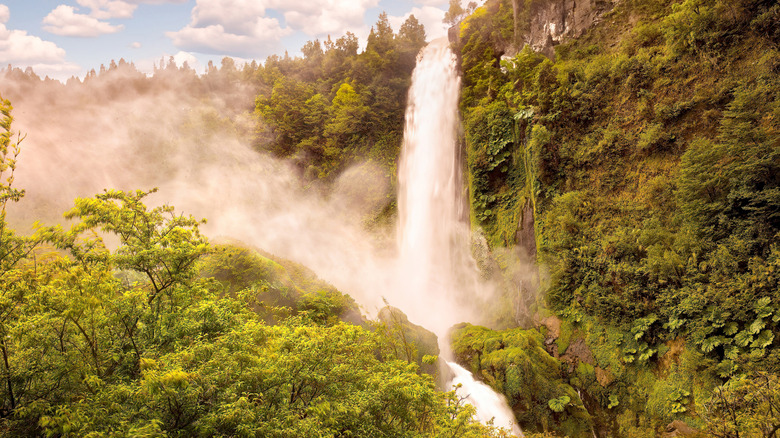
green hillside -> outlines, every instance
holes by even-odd
[[[370,323],[363,321],[354,301],[322,281],[304,267],[236,244],[211,245],[198,229],[202,221],[178,213],[170,206],[147,208],[144,200],[151,192],[108,191],[90,198],[78,198],[66,216],[74,221],[71,228],[38,226],[34,235],[17,235],[5,222],[5,214],[25,193],[12,185],[20,143],[11,139],[11,105],[2,99],[0,147],[0,347],[0,436],[7,437],[295,437],[454,436],[475,437],[506,436],[472,419],[473,410],[452,393],[439,391],[432,376],[422,372],[420,366],[437,360],[417,355],[431,346],[423,342],[425,333],[405,322]],[[113,251],[108,249],[103,237],[115,237],[118,246]]]
[[[780,426],[778,380],[780,369],[780,246],[780,6],[771,1],[619,1],[607,8],[595,25],[555,46],[553,60],[522,46],[541,9],[556,2],[525,0],[490,1],[459,23],[456,47],[462,62],[464,84],[462,101],[473,225],[481,227],[493,249],[517,244],[523,213],[533,214],[535,248],[543,275],[537,319],[551,344],[547,350],[564,359],[563,374],[580,391],[600,436],[658,436],[677,419],[712,436],[774,436]],[[525,428],[564,432],[563,426],[527,422]],[[572,404],[563,414],[574,415],[578,405]],[[514,404],[521,419],[526,405]],[[592,431],[582,428],[576,436],[591,436]]]

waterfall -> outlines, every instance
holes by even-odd
[[[473,375],[468,371],[456,363],[450,362],[446,362],[447,365],[453,374],[452,385],[462,385],[457,390],[458,395],[477,408],[476,418],[481,422],[486,423],[492,419],[495,426],[506,428],[518,436],[523,436],[522,431],[516,423],[513,412],[507,404],[505,397],[495,392],[487,385],[474,379]]]
[[[399,187],[398,206],[400,222],[399,229],[400,277],[402,288],[393,299],[403,302],[402,308],[409,316],[435,332],[440,339],[446,339],[447,330],[454,324],[468,319],[481,290],[478,272],[469,250],[469,225],[463,218],[465,210],[460,154],[457,136],[459,124],[458,103],[460,84],[456,59],[445,38],[431,42],[420,54],[413,74],[407,107],[402,152],[399,164]],[[504,397],[473,378],[469,372],[454,363],[446,362],[454,378],[451,384],[461,384],[458,394],[477,408],[479,421],[487,422],[493,417],[495,426],[506,427],[518,435],[522,434]],[[447,345],[442,345],[443,356],[452,356]]]
[[[428,327],[441,336],[454,322],[451,310],[446,310],[447,303],[458,299],[458,288],[453,275],[457,252],[463,247],[468,248],[468,230],[460,220],[460,211],[463,204],[458,154],[457,129],[459,121],[457,109],[460,83],[455,58],[444,39],[429,44],[420,54],[413,74],[407,107],[402,152],[399,164],[399,188],[398,205],[400,222],[399,235],[399,250],[405,309],[410,307],[424,311],[415,318],[423,317]]]

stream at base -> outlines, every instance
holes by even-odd
[[[519,426],[518,426],[513,413],[509,407],[504,396],[495,392],[487,385],[474,379],[473,375],[467,370],[456,363],[452,362],[445,362],[454,376],[451,382],[453,386],[460,384],[462,386],[455,391],[459,397],[464,398],[464,401],[474,406],[477,411],[476,416],[481,423],[488,423],[492,418],[494,426],[505,428],[520,437],[524,436]]]

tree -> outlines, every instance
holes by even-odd
[[[4,401],[0,408],[0,417],[13,413],[18,404],[18,392],[15,387],[11,361],[11,357],[14,353],[9,338],[10,326],[18,315],[18,309],[14,299],[18,292],[24,285],[24,278],[18,268],[19,264],[31,253],[38,243],[34,240],[17,235],[8,225],[6,219],[8,203],[18,202],[24,195],[24,191],[13,187],[17,159],[20,153],[19,145],[24,138],[17,134],[17,140],[13,142],[11,103],[0,96],[0,129],[0,200],[0,292],[0,342],[0,353],[2,353],[2,383],[0,391]]]
[[[751,375],[745,375],[732,378],[722,386],[715,388],[709,401],[705,406],[705,415],[708,431],[712,436],[722,438],[757,437],[769,438],[778,436],[780,429],[780,380],[777,375],[765,372],[758,372]]]
[[[70,232],[63,234],[56,228],[51,229],[54,243],[63,248],[71,250],[77,259],[89,256],[76,243],[82,233],[96,228],[118,236],[121,244],[112,259],[118,268],[136,271],[146,276],[150,286],[147,302],[151,303],[165,293],[170,294],[170,289],[178,285],[187,285],[194,275],[194,264],[207,248],[207,241],[199,232],[198,225],[205,222],[175,214],[173,207],[165,205],[148,210],[141,200],[158,189],[147,191],[125,192],[111,189],[92,198],[77,198],[73,209],[64,215],[69,219],[79,218],[81,222],[73,227]]]
[[[332,117],[330,121],[325,127],[325,136],[334,139],[346,139],[354,136],[360,133],[362,126],[361,122],[370,109],[364,103],[362,97],[351,84],[346,82],[340,85],[332,102],[330,110]]]
[[[318,60],[323,54],[322,46],[319,40],[317,39],[313,41],[309,41],[305,43],[301,50],[304,57],[304,59],[309,59]]]
[[[416,58],[418,53],[425,45],[426,36],[424,26],[418,21],[414,15],[410,15],[401,26],[398,33],[397,41],[400,54],[399,61],[402,71],[412,71],[416,63]]]
[[[368,37],[366,49],[368,51],[373,51],[382,56],[394,49],[394,36],[392,28],[389,22],[388,16],[386,12],[382,12],[379,17],[374,27],[373,26]]]
[[[295,146],[302,140],[307,137],[303,112],[305,103],[313,94],[311,88],[307,83],[285,76],[279,76],[275,81],[270,97],[258,96],[256,103],[256,112],[263,117],[264,121],[276,136],[269,148],[279,156],[288,156],[295,152]]]
[[[0,125],[1,130],[0,135],[0,245],[0,272],[4,272],[18,262],[17,249],[22,246],[21,242],[16,242],[13,231],[7,228],[6,218],[8,202],[18,202],[24,195],[24,190],[20,190],[13,187],[15,169],[20,150],[19,145],[23,139],[19,133],[16,141],[12,142],[13,134],[11,126],[13,119],[11,112],[13,108],[8,100],[4,100],[0,95],[0,114],[2,118]]]
[[[402,50],[414,51],[415,53],[421,49],[425,45],[426,35],[424,27],[416,18],[414,15],[410,15],[401,26],[398,33],[398,39],[401,45]]]
[[[461,0],[450,0],[448,9],[443,18],[443,22],[451,26],[453,26],[460,22],[465,16],[466,12],[461,5]]]

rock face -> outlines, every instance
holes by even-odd
[[[699,430],[693,428],[684,422],[679,420],[675,420],[667,426],[666,429],[666,433],[659,435],[663,438],[684,437],[698,437],[702,436]]]
[[[536,260],[537,247],[536,246],[534,226],[534,213],[532,204],[529,198],[525,204],[522,211],[522,215],[516,234],[516,239],[517,245],[525,250],[530,262],[534,263]]]
[[[540,52],[551,58],[554,56],[554,47],[565,39],[580,36],[595,23],[599,21],[602,15],[610,11],[619,0],[538,0],[530,2],[529,6],[524,6],[529,3],[524,0],[513,0],[514,11],[521,11],[523,7],[528,7],[529,28],[524,38],[518,38],[519,42],[523,42],[536,51]],[[515,12],[516,17],[520,12]]]

